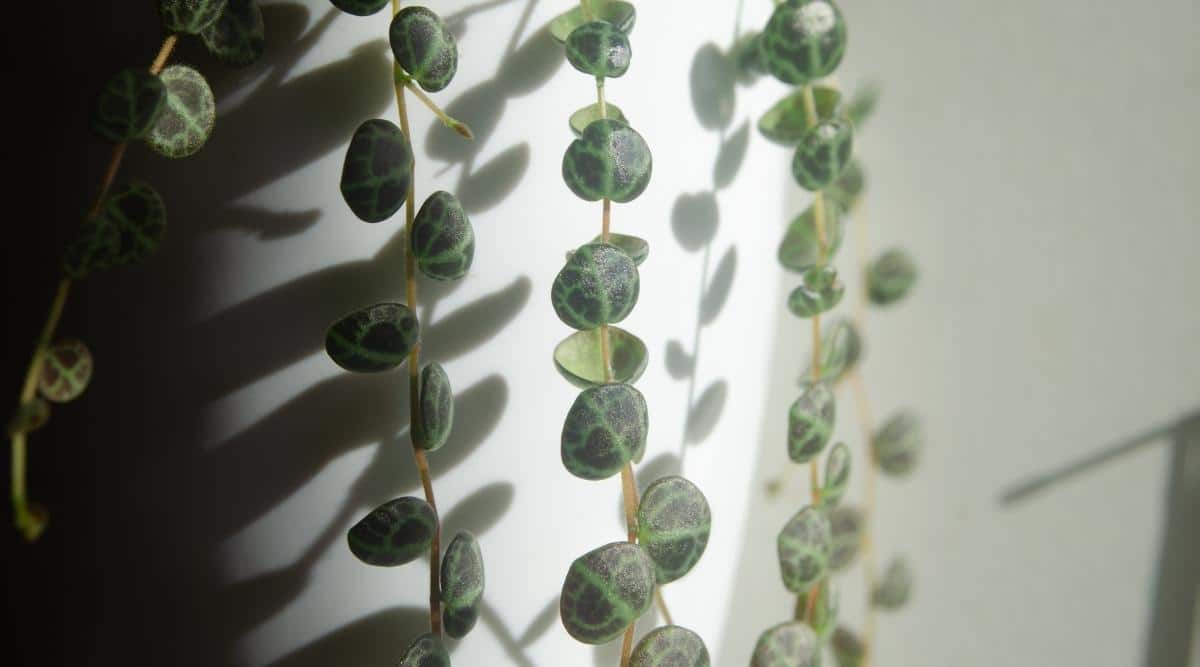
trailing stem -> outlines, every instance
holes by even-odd
[[[414,460],[420,477],[426,501],[437,516],[437,509],[428,461],[416,426],[420,419],[420,340],[412,346],[408,356],[410,421],[409,430]],[[417,309],[416,260],[411,243],[415,221],[415,176],[410,182],[405,203],[405,287],[407,307],[415,313]],[[440,552],[441,524],[438,516],[430,546],[430,574],[429,613],[431,632],[440,638],[442,633],[440,577]],[[412,141],[405,94],[406,84],[396,81],[395,92],[401,128],[406,139]],[[393,0],[393,15],[398,14],[401,8],[400,0]]]
[[[18,402],[18,411],[35,399],[46,351],[53,339],[69,296],[72,283],[71,278],[63,277],[59,282],[40,335],[37,340],[27,368]],[[26,432],[23,425],[10,434],[11,452],[12,499],[15,524],[29,542],[35,540],[40,532],[42,521],[31,514],[26,494]],[[126,152],[127,144],[123,141],[113,147],[109,161],[104,171],[95,197],[84,219],[84,225],[99,211],[118,174]],[[179,36],[172,34],[165,38],[149,69],[151,75],[159,75],[174,51]]]

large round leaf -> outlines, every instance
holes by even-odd
[[[751,661],[751,667],[818,667],[820,660],[820,643],[815,633],[809,626],[797,621],[790,621],[773,627],[763,632],[757,641]]]
[[[607,198],[620,203],[632,201],[644,191],[650,180],[652,172],[652,156],[649,148],[642,136],[622,121],[608,118],[593,121],[584,130],[582,136],[571,143],[565,153],[562,164],[562,175],[565,182],[576,195],[589,202]]]
[[[782,578],[786,588],[793,593],[803,592],[821,579],[827,571],[831,545],[831,532],[829,520],[821,510],[813,507],[805,507],[786,523],[777,538],[777,549]]]
[[[227,6],[217,21],[200,33],[208,52],[225,64],[235,66],[244,66],[256,62],[263,54],[265,47],[265,28],[261,10],[256,0],[228,0]]]
[[[665,584],[674,581],[688,573],[700,559],[706,548],[711,530],[711,512],[705,496],[694,484],[680,476],[670,476],[655,481],[644,492],[637,513],[638,541],[654,561],[657,584]]]
[[[409,142],[399,127],[387,120],[371,119],[361,124],[354,134],[347,150],[340,183],[340,188],[346,202],[357,217],[364,221],[373,223],[388,219],[404,204],[412,181],[414,158]]]
[[[380,566],[398,566],[412,561],[428,551],[437,527],[438,520],[435,510],[423,500],[413,497],[401,497],[381,505],[353,526],[349,531],[347,537],[349,548],[356,557],[366,564]]]
[[[390,44],[397,64],[425,90],[431,92],[440,91],[448,85],[456,73],[458,61],[457,44],[453,34],[437,14],[425,7],[417,6],[407,6],[394,16],[389,33]]]
[[[560,602],[560,614],[565,628],[576,640],[589,644],[603,644],[619,636],[650,608],[655,587],[653,562],[640,546],[626,542],[615,542],[596,549],[580,557],[573,562],[564,581]]]
[[[592,329],[621,321],[631,312],[637,301],[640,287],[638,270],[631,257],[615,246],[604,243],[589,243],[576,250],[569,258],[552,285],[551,300],[558,317],[567,325],[580,330]]]
[[[414,424],[414,428],[417,432],[419,445],[424,449],[431,451],[439,449],[446,443],[452,428],[454,416],[454,408],[453,393],[449,378],[442,366],[435,362],[429,362],[421,371],[419,381],[419,417]]]
[[[478,541],[469,532],[459,532],[451,542],[442,560],[440,585],[443,604],[443,620],[446,633],[453,638],[461,639],[474,627],[479,615],[485,584],[484,564]]]
[[[207,81],[198,71],[185,65],[172,65],[163,70],[160,77],[167,90],[166,106],[157,119],[145,138],[147,145],[156,152],[169,158],[181,158],[193,155],[203,147],[212,133],[216,116],[215,99]]]
[[[376,372],[389,370],[403,364],[412,346],[417,342],[419,331],[418,322],[414,313],[404,304],[385,302],[355,311],[336,322],[328,330],[325,342],[326,351],[333,361],[343,368],[353,372]]]
[[[605,479],[619,472],[628,462],[641,459],[644,452],[648,428],[648,412],[644,397],[636,388],[627,384],[607,384],[586,388],[577,396],[564,422],[561,439],[561,456],[564,467],[575,476],[590,480]]]
[[[60,403],[72,401],[83,393],[91,379],[94,367],[93,358],[87,346],[81,341],[73,339],[65,339],[54,343],[45,350],[38,386],[39,393],[49,401]]]
[[[629,667],[709,667],[711,663],[708,651],[702,639],[696,633],[680,626],[669,625],[653,629],[635,645],[630,656]]]
[[[836,400],[831,388],[826,382],[812,382],[802,385],[801,394],[790,407],[788,417],[788,455],[794,463],[806,463],[823,451],[831,436],[836,416]]]
[[[437,190],[427,198],[415,216],[412,241],[412,247],[418,268],[424,276],[437,280],[456,280],[466,275],[472,263],[475,250],[475,233],[468,217],[460,202],[452,193]]]
[[[764,64],[770,73],[785,83],[801,85],[830,74],[836,69],[844,54],[847,38],[846,24],[839,9],[831,0],[786,0],[776,6],[760,38],[760,47]]]

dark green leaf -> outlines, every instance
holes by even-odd
[[[480,611],[485,584],[484,565],[478,541],[468,532],[459,532],[451,542],[442,560],[440,577],[444,624],[446,632],[452,638],[461,639],[474,627]]]
[[[453,393],[448,376],[440,364],[431,361],[423,367],[420,376],[419,403],[419,419],[415,421],[414,427],[418,434],[418,443],[424,449],[431,451],[439,449],[446,443],[452,428],[454,416],[454,406]]]
[[[628,36],[614,25],[604,21],[592,21],[575,28],[568,36],[565,44],[567,61],[579,71],[600,78],[617,78],[625,74],[630,64],[632,53]]]
[[[789,94],[772,106],[759,120],[758,128],[762,135],[773,142],[783,145],[793,146],[799,143],[807,132],[810,126],[804,107],[804,91],[800,89]],[[835,113],[842,94],[837,89],[829,86],[812,86],[812,92],[817,120],[831,119]]]
[[[167,33],[181,33],[198,34],[218,20],[226,5],[226,0],[159,0],[159,10]]]
[[[400,663],[400,667],[450,667],[451,663],[449,653],[442,640],[434,634],[426,634],[419,637],[407,648],[404,656]]]
[[[831,544],[831,530],[829,521],[824,512],[813,507],[805,507],[788,521],[778,535],[777,544],[778,558],[785,587],[793,593],[799,593],[806,590],[825,576],[830,558]]]
[[[636,304],[640,287],[638,270],[631,257],[615,246],[603,243],[589,243],[576,250],[569,258],[552,285],[551,301],[561,321],[575,329],[584,330],[619,322],[626,318]]]
[[[871,302],[877,305],[887,305],[897,302],[906,296],[917,280],[917,270],[914,260],[903,250],[896,247],[887,250],[869,264],[866,270],[866,277],[868,285],[868,294]]]
[[[404,363],[411,348],[417,342],[419,330],[417,318],[407,306],[397,303],[380,303],[354,312],[335,323],[328,330],[325,342],[326,350],[332,360],[344,369],[354,372],[376,372],[390,370]]]
[[[615,26],[627,35],[631,33],[636,21],[636,9],[631,3],[618,0],[589,0],[590,6],[595,13],[595,19],[605,21]],[[554,19],[549,23],[549,30],[554,39],[561,43],[565,43],[571,32],[588,21],[582,6],[576,5]]]
[[[806,463],[823,451],[831,436],[836,415],[836,401],[832,390],[828,383],[821,381],[805,383],[801,387],[801,394],[790,407],[788,417],[788,453],[791,460],[796,463]]]
[[[844,284],[837,279],[837,271],[831,264],[811,267],[804,275],[804,282],[790,293],[788,300],[789,310],[795,315],[802,318],[810,318],[830,310],[839,304],[844,294]]]
[[[847,490],[851,469],[851,455],[849,447],[843,441],[834,445],[826,459],[824,479],[821,494],[821,502],[823,507],[831,507],[837,505]]]
[[[419,6],[407,6],[394,16],[388,36],[397,64],[425,90],[431,92],[440,91],[448,85],[456,73],[458,60],[457,44],[453,35],[439,16],[427,8]]]
[[[802,622],[791,621],[773,627],[763,632],[757,641],[751,661],[751,667],[818,667],[820,663],[820,647],[818,639],[813,630]]]
[[[413,497],[401,497],[381,505],[353,526],[349,531],[347,537],[350,550],[358,559],[367,564],[378,566],[399,566],[412,561],[428,551],[437,527],[437,515],[433,508],[423,500]]]
[[[881,470],[890,475],[902,477],[910,473],[916,464],[923,445],[924,437],[919,420],[912,412],[903,411],[890,418],[876,434],[872,440],[873,455]]]
[[[412,180],[414,157],[408,140],[396,124],[380,119],[372,119],[361,124],[352,137],[345,159],[340,184],[341,191],[346,202],[357,217],[366,222],[379,222],[390,218],[405,202]]]
[[[561,458],[565,468],[575,476],[590,480],[605,479],[619,472],[628,462],[640,459],[644,453],[648,428],[648,412],[645,400],[641,393],[631,385],[614,383],[587,388],[577,396],[565,420],[561,437]]]
[[[791,221],[778,249],[778,259],[783,267],[801,274],[822,262],[821,239],[817,225],[816,207],[815,203]],[[843,211],[839,203],[825,196],[823,201],[824,243],[826,250],[823,257],[827,261],[834,257],[841,246],[845,233]]]
[[[711,513],[705,495],[693,484],[681,476],[668,476],[655,481],[644,492],[637,513],[638,541],[654,561],[657,583],[661,585],[675,581],[689,572],[703,555],[711,532]]]
[[[702,639],[696,633],[680,626],[669,625],[653,629],[634,646],[629,662],[629,667],[709,667],[711,663],[708,651]]]
[[[565,152],[562,165],[563,180],[576,195],[589,202],[607,198],[622,204],[631,201],[640,195],[648,185],[652,171],[652,156],[649,148],[640,134],[621,121],[612,119],[599,119],[588,125],[580,138],[573,141]]]
[[[456,280],[466,275],[473,261],[475,246],[475,233],[468,217],[459,200],[449,192],[437,191],[430,195],[415,216],[412,241],[413,251],[419,269],[423,275],[436,280]]]
[[[212,133],[216,116],[215,99],[207,81],[197,70],[184,65],[172,65],[163,70],[159,77],[168,89],[166,105],[145,137],[146,144],[156,152],[169,158],[181,158],[193,155],[203,147]]]
[[[832,73],[840,63],[845,51],[847,36],[846,24],[839,9],[830,0],[787,0],[777,5],[760,38],[760,47],[765,67],[778,79],[788,84],[803,85]]]
[[[577,640],[587,644],[603,644],[619,636],[650,608],[655,588],[653,562],[640,546],[626,542],[615,542],[596,549],[574,560],[565,579],[560,600],[560,613],[565,629]]]
[[[648,256],[649,249],[647,240],[634,236],[614,233],[610,233],[607,243],[616,247],[630,257],[636,266],[640,266]],[[590,242],[594,244],[604,242],[601,234],[597,236]]]
[[[159,77],[141,69],[130,68],[120,72],[108,81],[98,97],[91,118],[91,126],[98,135],[118,143],[141,139],[153,126],[166,106],[168,94],[166,86]]]
[[[367,16],[377,13],[389,4],[389,0],[331,0],[332,4],[337,8],[344,12],[354,15],[361,16]]]
[[[853,145],[853,128],[849,121],[843,118],[834,118],[821,121],[805,133],[797,146],[793,157],[792,170],[795,181],[803,188],[810,191],[819,191],[831,185],[847,166],[851,158]]]
[[[209,53],[225,64],[235,66],[245,66],[256,62],[263,54],[265,47],[265,28],[261,10],[256,0],[228,0],[228,4],[218,20],[210,26],[202,31],[201,37]]]

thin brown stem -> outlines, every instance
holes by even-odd
[[[409,430],[414,460],[419,473],[426,501],[437,515],[437,508],[428,460],[416,425],[420,418],[419,392],[420,388],[420,341],[409,351],[408,362],[410,422]],[[411,244],[415,222],[415,178],[410,181],[405,204],[405,289],[407,306],[415,313],[417,309],[416,261]],[[442,633],[440,579],[440,555],[441,525],[439,516],[430,545],[429,612],[431,632],[440,637]],[[411,133],[404,86],[398,79],[395,83],[395,93],[402,132],[411,142]],[[393,14],[399,13],[401,7],[400,0],[393,0]]]
[[[178,35],[172,34],[166,37],[150,67],[150,73],[157,76],[163,70],[178,42]]]

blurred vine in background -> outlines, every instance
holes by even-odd
[[[903,298],[916,280],[915,265],[904,251],[892,248],[864,267],[860,259],[867,253],[861,219],[856,236],[864,287],[854,321],[838,320],[822,332],[821,317],[840,303],[845,290],[831,261],[843,243],[848,216],[857,207],[865,184],[861,166],[851,158],[855,131],[874,108],[877,92],[871,87],[844,103],[838,86],[825,80],[841,62],[847,44],[847,27],[841,12],[831,0],[788,0],[777,5],[763,30],[741,39],[736,58],[745,74],[767,74],[799,88],[770,108],[759,120],[759,131],[770,141],[794,148],[791,169],[796,183],[813,194],[812,205],[789,223],[777,256],[784,268],[802,275],[802,283],[790,293],[786,306],[796,317],[811,320],[812,356],[797,398],[788,411],[787,452],[793,463],[808,464],[812,500],[786,522],[776,541],[783,584],[797,596],[793,617],[762,632],[750,660],[753,667],[816,667],[828,645],[841,667],[871,665],[874,645],[875,609],[898,609],[910,596],[913,574],[904,559],[896,558],[879,574],[869,528],[875,516],[877,470],[900,477],[913,469],[923,438],[915,416],[904,411],[873,432],[865,386],[860,369],[865,302],[886,306]],[[850,448],[840,441],[829,449],[822,476],[821,456],[829,445],[837,417],[835,387],[843,378],[851,381],[867,446],[865,510],[839,504],[848,488],[851,466]],[[830,575],[849,566],[861,547],[869,594],[864,636],[860,637],[840,622]]]
[[[48,314],[27,367],[16,410],[6,427],[11,446],[11,494],[15,525],[28,542],[36,540],[48,525],[48,509],[28,500],[26,490],[27,436],[50,419],[50,403],[66,403],[79,397],[88,386],[93,372],[93,355],[83,340],[56,338],[56,331],[74,282],[115,267],[140,263],[152,256],[164,237],[167,222],[165,202],[153,186],[137,179],[116,185],[121,165],[131,142],[142,142],[155,152],[172,159],[195,155],[207,142],[216,121],[215,97],[203,74],[189,66],[169,63],[181,36],[195,36],[218,61],[231,66],[247,66],[261,57],[265,47],[263,17],[255,0],[159,0],[157,4],[166,35],[149,68],[133,67],[117,72],[101,89],[90,117],[91,130],[114,145],[96,194],[74,239],[65,248],[61,275]]]
[[[335,322],[326,332],[326,352],[338,366],[355,373],[390,372],[408,361],[410,433],[413,455],[425,496],[396,498],[376,508],[347,531],[349,550],[365,564],[390,567],[406,564],[428,552],[430,560],[429,595],[430,632],[413,639],[401,660],[402,667],[449,665],[451,660],[442,635],[461,639],[473,628],[480,614],[484,589],[484,566],[478,540],[467,531],[456,534],[442,554],[441,528],[427,455],[446,444],[453,424],[453,393],[448,375],[436,361],[420,366],[421,335],[417,315],[417,270],[432,280],[449,281],[465,277],[474,259],[475,231],[458,199],[451,192],[435,191],[416,210],[413,155],[406,92],[411,92],[447,126],[469,140],[473,135],[466,125],[446,115],[425,93],[443,90],[456,74],[458,57],[456,40],[441,18],[427,7],[402,5],[393,0],[389,39],[395,60],[393,76],[400,126],[383,119],[366,120],[354,133],[347,151],[339,187],[348,206],[358,218],[371,224],[388,220],[403,206],[405,210],[405,303],[385,302],[364,307]],[[331,0],[341,11],[360,16],[374,15],[388,5],[390,0]]]
[[[555,366],[569,382],[581,389],[567,415],[561,437],[561,460],[570,473],[585,480],[604,480],[620,474],[627,531],[626,540],[605,544],[577,558],[567,571],[560,599],[560,616],[569,635],[586,644],[603,645],[623,635],[620,664],[642,667],[665,664],[704,667],[710,664],[708,652],[698,634],[672,623],[658,587],[686,575],[705,551],[711,527],[711,513],[705,497],[697,487],[679,475],[660,478],[648,486],[639,504],[633,464],[641,461],[646,447],[649,414],[645,398],[633,385],[647,367],[647,348],[639,338],[615,326],[633,310],[639,294],[639,266],[648,256],[648,244],[641,238],[611,233],[612,202],[629,203],[647,188],[653,168],[649,146],[617,106],[607,102],[605,80],[626,74],[632,53],[629,37],[637,17],[633,5],[621,1],[585,0],[551,22],[551,33],[565,45],[566,58],[575,69],[595,79],[597,101],[572,114],[568,123],[576,138],[565,151],[561,173],[569,189],[586,202],[602,201],[601,234],[572,252],[551,286],[551,302],[561,321],[577,331],[559,344],[554,351]],[[657,600],[668,625],[652,630],[634,646],[635,623]]]

